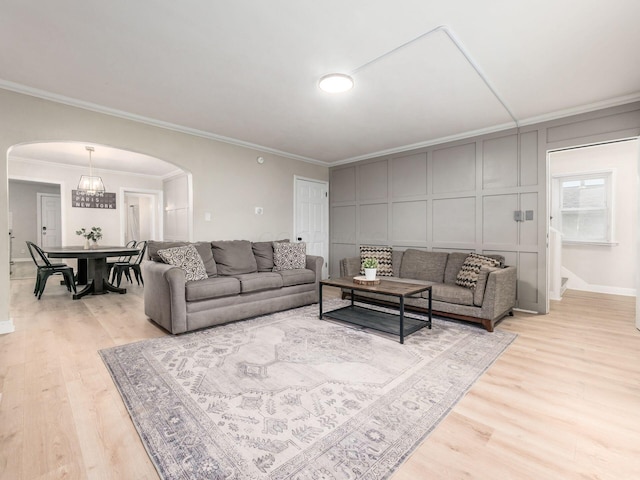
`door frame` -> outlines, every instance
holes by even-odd
[[[637,255],[636,278],[635,284],[636,288],[636,307],[635,326],[640,331],[640,136],[633,135],[631,136],[623,135],[619,137],[613,136],[612,138],[600,139],[596,141],[562,145],[547,149],[545,153],[546,183],[546,217],[545,219],[546,229],[546,309],[545,314],[550,311],[550,264],[551,260],[550,255],[550,220],[552,200],[552,179],[550,162],[551,162],[550,154],[555,151],[570,149],[630,140],[637,140],[638,144],[636,164],[638,173],[637,178],[638,200],[638,217],[635,219],[636,223],[636,245]]]
[[[153,215],[152,223],[153,225],[153,238],[150,240],[163,240],[164,228],[163,201],[164,203],[163,191],[161,190],[126,187],[120,187],[119,195],[120,213],[120,244],[125,245],[125,238],[127,222],[127,213],[124,207],[126,203],[126,196],[130,194],[133,195],[143,196],[151,198],[154,205],[152,209]]]
[[[326,213],[323,227],[326,231],[326,237],[322,243],[324,244],[324,249],[327,253],[327,258],[324,258],[324,261],[322,269],[322,278],[328,278],[329,252],[329,240],[330,236],[329,227],[329,198],[328,200],[329,185],[329,181],[315,179],[296,175],[294,175],[293,216],[293,227],[292,238],[294,241],[297,237],[298,227],[297,217],[298,209],[298,191],[297,187],[299,181],[303,181],[320,184],[326,188],[327,196],[325,197],[324,206]]]

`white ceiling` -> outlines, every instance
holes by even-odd
[[[0,11],[0,86],[143,120],[329,165],[516,125],[506,106],[521,125],[605,106],[640,100],[640,63],[638,59],[640,4],[639,0],[393,0],[295,0],[193,0],[188,2],[139,0],[28,2],[21,0],[1,0]],[[316,88],[320,76],[335,71],[354,74],[355,88],[346,94],[329,95]],[[410,42],[440,25],[446,25],[468,58],[443,30]],[[499,101],[472,65],[476,65],[505,105]]]

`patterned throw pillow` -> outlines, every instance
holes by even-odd
[[[188,281],[202,280],[208,278],[203,261],[195,247],[192,245],[183,246],[160,250],[157,251],[158,256],[166,263],[180,268],[185,271],[185,279]]]
[[[362,245],[360,248],[361,275],[364,275],[364,268],[362,265],[366,258],[373,258],[378,259],[377,276],[393,276],[392,261],[392,246],[368,246]]]
[[[304,269],[306,266],[306,243],[302,242],[297,243],[281,242],[273,242],[273,250],[274,272],[278,271],[298,269]]]
[[[474,253],[470,253],[465,260],[456,278],[456,284],[465,287],[472,289],[475,289],[477,284],[479,273],[482,266],[495,267],[500,267],[500,261],[496,259]]]

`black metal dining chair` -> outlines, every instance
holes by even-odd
[[[73,268],[66,264],[52,264],[41,248],[32,242],[26,241],[30,254],[37,268],[37,272],[36,281],[34,289],[34,294],[39,300],[45,288],[47,280],[51,275],[59,274],[63,276],[66,287],[69,292],[77,293],[75,284]]]
[[[131,258],[131,260],[127,262],[115,262],[112,269],[111,283],[119,287],[121,282],[122,276],[124,274],[128,281],[132,284],[132,278],[130,273],[131,269],[133,271],[138,285],[144,285],[140,265],[144,257],[147,246],[147,241],[141,241],[136,244],[135,248],[139,248],[139,253]]]
[[[117,257],[117,260],[113,261],[107,261],[107,278],[110,278],[110,283],[114,283],[116,276],[114,268],[113,268],[116,263],[127,263],[131,262],[132,256],[129,255]],[[132,240],[127,242],[125,246],[127,248],[135,248],[137,244],[137,240]]]

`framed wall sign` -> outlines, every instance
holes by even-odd
[[[88,208],[111,209],[116,209],[116,193],[111,193],[105,192],[92,194],[88,194],[85,192],[76,190],[72,190],[72,208]]]

